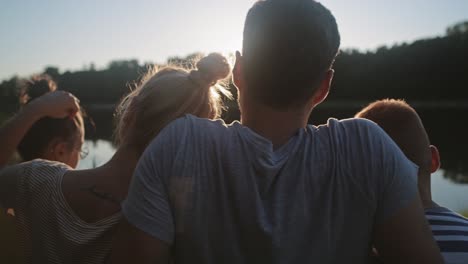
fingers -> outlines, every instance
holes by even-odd
[[[68,92],[66,92],[68,96],[72,99],[70,103],[69,116],[69,118],[73,119],[80,109],[80,100],[72,94]]]
[[[79,106],[80,100],[76,97],[72,94],[73,93],[63,91],[65,93],[69,96],[74,99],[74,100]]]
[[[55,91],[50,93],[49,93],[48,97],[43,99],[45,99],[44,103],[44,107],[48,113],[48,116],[56,118],[60,118],[67,117],[73,119],[80,110],[80,100],[71,93],[64,91]]]
[[[69,117],[73,119],[80,110],[80,103],[79,99],[72,94],[68,92],[64,91],[53,91],[55,92],[50,92],[32,101],[31,104],[28,104],[28,107],[32,107],[37,114],[42,117],[61,118]]]

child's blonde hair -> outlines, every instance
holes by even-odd
[[[140,85],[123,99],[116,110],[116,120],[117,124],[115,135],[117,143],[134,146],[138,151],[142,152],[153,138],[159,133],[162,128],[172,121],[186,114],[191,114],[205,118],[219,118],[223,108],[221,94],[231,98],[231,93],[217,82],[230,74],[230,66],[225,57],[217,53],[212,53],[197,62],[195,69],[189,71],[183,68],[167,66],[161,69],[150,70],[143,78]]]

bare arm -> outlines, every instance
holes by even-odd
[[[4,126],[0,128],[0,169],[8,162],[18,145],[31,127],[35,122],[44,117],[63,118],[69,116],[73,116],[78,111],[79,107],[77,99],[69,93],[61,91],[54,92],[48,93],[32,101],[27,105],[15,116],[8,121]]]
[[[109,263],[113,264],[134,263],[152,263],[150,264],[169,263],[169,245],[162,241],[151,236],[140,230],[132,225],[124,218],[121,223],[118,231],[113,243]]]
[[[169,263],[171,258],[170,248],[175,239],[175,222],[173,218],[172,208],[170,204],[166,180],[173,166],[175,148],[180,142],[181,131],[186,131],[184,118],[173,122],[163,129],[147,148],[141,157],[136,168],[125,200],[122,204],[122,212],[124,216],[116,236],[113,242],[109,263]]]
[[[376,226],[374,232],[374,244],[379,253],[380,258],[383,260],[383,263],[416,263],[435,264],[444,263],[438,247],[435,242],[427,222],[418,196],[407,206],[399,210],[385,222]]]

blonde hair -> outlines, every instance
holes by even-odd
[[[231,93],[217,82],[230,74],[230,66],[225,57],[217,53],[212,53],[196,62],[196,69],[189,70],[172,66],[167,66],[160,69],[155,68],[149,71],[142,79],[141,83],[123,99],[117,108],[115,116],[117,125],[115,133],[116,144],[128,144],[134,146],[138,151],[142,152],[149,142],[159,133],[162,128],[172,121],[186,114],[190,114],[205,118],[219,118],[223,109],[221,94],[231,99]]]

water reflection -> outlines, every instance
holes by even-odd
[[[449,180],[443,176],[443,171],[441,170],[432,175],[432,188],[433,200],[440,205],[447,207],[455,211],[460,212],[466,212],[468,209],[468,184],[460,184]]]
[[[111,158],[115,151],[115,148],[110,141],[104,140],[95,140],[97,141],[86,140],[85,143],[86,146],[89,151],[89,153],[84,159],[79,162],[77,169],[87,169],[96,167],[101,165],[108,161]]]
[[[468,211],[468,184],[454,183],[443,176],[443,171],[441,170],[432,175],[432,187],[433,199],[439,204],[461,213]],[[80,169],[94,168],[103,164],[109,160],[115,151],[115,147],[109,141],[103,140],[98,140],[94,141],[88,140],[85,142],[89,150],[89,155],[81,161],[78,167]]]

